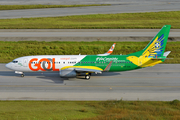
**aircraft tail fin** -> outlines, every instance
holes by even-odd
[[[164,25],[160,31],[158,33],[150,42],[143,50],[142,56],[143,55],[145,57],[152,58],[156,58],[163,57],[164,55],[164,53],[166,45],[168,38],[171,25]]]
[[[171,25],[164,25],[162,28],[157,34],[149,43],[144,49],[135,53],[129,54],[128,60],[132,61],[135,64],[141,67],[144,67],[153,66],[164,61],[168,55],[169,55],[170,51],[165,52],[164,53],[165,49],[169,34]]]

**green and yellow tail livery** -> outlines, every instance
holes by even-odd
[[[135,64],[141,67],[144,67],[153,66],[164,61],[169,53],[171,52],[169,51],[164,53],[166,45],[168,38],[171,25],[164,25],[160,31],[158,33],[150,42],[143,50],[135,53],[129,54],[131,55],[127,58]]]

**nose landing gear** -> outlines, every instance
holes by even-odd
[[[21,74],[21,77],[24,77],[24,74]]]
[[[24,73],[23,72],[15,71],[16,74],[21,74],[21,77],[24,77]]]

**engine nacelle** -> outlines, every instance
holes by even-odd
[[[71,69],[68,69],[64,70],[60,70],[59,74],[60,76],[61,77],[76,77],[77,74],[73,68],[73,70]]]

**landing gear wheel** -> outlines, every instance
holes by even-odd
[[[89,80],[90,79],[90,75],[85,75],[85,79]]]
[[[21,74],[21,77],[24,77],[24,74]]]

